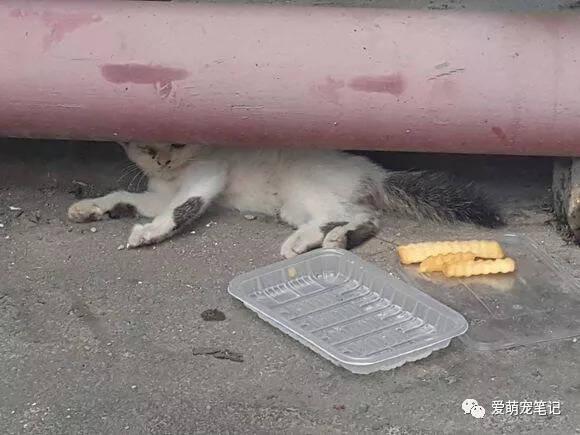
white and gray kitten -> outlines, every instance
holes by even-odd
[[[204,147],[194,145],[125,143],[124,147],[129,158],[139,166],[149,178],[148,189],[142,193],[119,191],[98,198],[79,201],[69,208],[68,215],[71,220],[82,222],[100,219],[121,207],[133,207],[140,215],[154,219],[149,223],[135,225],[128,239],[128,247],[134,248],[156,243],[189,229],[212,202],[244,212],[276,216],[297,230],[282,244],[281,254],[288,258],[318,247],[351,248],[371,237],[379,230],[379,218],[387,211],[395,211],[442,221],[466,221],[489,227],[498,226],[501,221],[495,208],[472,186],[458,183],[445,174],[433,172],[390,172],[376,165],[366,158],[337,151],[309,149],[239,148]]]

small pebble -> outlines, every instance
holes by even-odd
[[[191,231],[191,234],[196,234],[196,231],[192,230],[194,231]]]
[[[90,230],[92,233],[96,233],[97,231],[96,227],[91,227]]]
[[[117,248],[117,250],[121,250],[125,249],[125,246],[121,244],[121,246],[120,244]]]
[[[12,211],[20,211],[21,209],[20,207],[10,206],[9,205],[9,209]]]
[[[0,223],[0,228],[4,228],[4,224]]]
[[[243,216],[245,219],[250,220],[255,220],[256,218],[256,216],[248,214],[247,214]]]

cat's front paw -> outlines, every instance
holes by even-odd
[[[152,223],[150,223],[145,225],[137,224],[134,226],[132,231],[128,239],[127,248],[136,248],[142,246],[153,244],[161,241],[166,238],[165,232],[161,230],[158,226]]]
[[[91,200],[82,200],[71,205],[68,210],[68,218],[73,221],[78,222],[85,222],[94,221],[102,219],[104,214],[103,210],[99,207]]]

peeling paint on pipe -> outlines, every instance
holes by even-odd
[[[147,140],[239,145],[302,146],[444,152],[580,156],[580,13],[507,14],[407,11],[373,9],[194,4],[155,2],[41,2],[9,0],[0,3],[0,136],[114,140]]]

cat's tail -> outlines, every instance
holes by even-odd
[[[383,182],[384,194],[384,202],[387,209],[412,215],[419,218],[427,218],[438,221],[459,221],[473,223],[484,227],[493,228],[503,226],[503,221],[497,208],[473,183],[464,183],[447,173],[426,171],[398,171],[396,172],[388,172]]]

